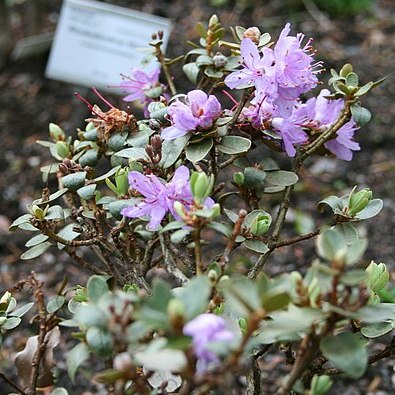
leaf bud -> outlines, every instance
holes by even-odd
[[[50,123],[49,126],[49,132],[50,136],[55,142],[60,141],[65,139],[65,134],[63,130],[57,125],[53,123]]]
[[[174,298],[169,301],[167,308],[167,312],[169,319],[170,322],[173,328],[178,328],[182,327],[184,320],[185,308],[184,303],[180,300],[176,298]]]
[[[8,291],[6,291],[3,295],[0,300],[0,311],[4,311],[7,309],[10,302],[12,296],[10,292]]]
[[[323,375],[319,376],[315,374],[311,382],[311,388],[310,393],[319,395],[320,394],[325,394],[331,387],[333,383],[332,379],[327,375]]]
[[[369,203],[372,197],[372,191],[368,188],[366,188],[356,193],[354,193],[355,187],[354,189],[349,196],[348,205],[348,215],[353,216],[354,216],[365,208]]]
[[[244,174],[241,172],[235,172],[233,176],[233,180],[236,185],[241,186],[244,184]]]
[[[266,213],[267,214],[259,214],[252,222],[250,228],[250,232],[255,236],[260,236],[266,233],[268,230],[271,224],[271,217],[270,215]]]
[[[127,372],[131,372],[133,368],[133,362],[131,356],[126,352],[122,352],[114,357],[113,364],[113,368],[118,371]]]
[[[221,53],[219,52],[218,52],[214,55],[213,60],[214,67],[217,69],[220,69],[224,67],[227,63],[227,57]]]
[[[212,269],[211,271],[210,269],[207,275],[210,281],[214,283],[218,280],[218,276],[216,271]]]
[[[187,219],[187,214],[186,210],[184,206],[181,202],[177,201],[175,201],[173,206],[175,211],[183,220]]]
[[[376,264],[373,260],[366,269],[368,276],[366,282],[369,287],[373,292],[377,293],[386,286],[389,280],[389,273],[384,263]]]
[[[128,191],[129,187],[128,177],[128,173],[125,169],[121,169],[116,173],[115,177],[115,181],[118,192],[121,195],[126,195]]]
[[[239,318],[238,323],[238,324],[243,334],[245,334],[247,332],[248,326],[247,320],[244,318]]]
[[[247,38],[251,39],[254,43],[258,44],[261,36],[261,32],[260,31],[257,27],[253,26],[254,27],[249,27],[243,34],[243,38]]]
[[[45,216],[44,210],[38,206],[37,205],[33,205],[32,208],[33,215],[34,215],[36,219],[41,220],[43,220]]]
[[[0,327],[7,321],[7,317],[0,317]]]
[[[216,14],[214,14],[210,17],[209,22],[209,28],[212,28],[216,26],[219,22],[219,20]]]

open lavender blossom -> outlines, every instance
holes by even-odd
[[[214,123],[219,117],[221,113],[221,105],[214,95],[207,96],[207,94],[200,90],[193,90],[188,93],[185,102],[177,101],[173,102],[169,107],[169,113],[172,124],[172,126],[166,128],[162,131],[161,135],[164,140],[172,140],[185,135],[190,132],[210,129]]]
[[[320,93],[317,98],[312,98],[307,101],[306,104],[301,106],[294,111],[296,117],[301,118],[305,118],[305,122],[311,129],[320,130],[325,130],[331,127],[338,119],[344,106],[344,100],[341,99],[333,100],[326,99],[325,96],[331,95],[328,89],[323,89]],[[328,141],[324,143],[325,148],[341,159],[349,161],[352,159],[353,151],[361,150],[359,144],[353,140],[354,134],[358,128],[354,120],[352,118],[338,130],[336,138]]]
[[[227,328],[226,321],[221,317],[214,314],[205,313],[198,316],[184,326],[183,333],[193,338],[193,349],[198,360],[197,365],[197,372],[202,373],[211,367],[218,365],[220,361],[218,356],[214,352],[209,349],[209,344],[216,342],[224,342],[229,343],[235,340],[236,336],[232,331]]]
[[[147,72],[137,69],[133,69],[131,76],[123,77],[127,79],[121,83],[120,86],[128,95],[122,99],[126,102],[131,102],[139,99],[142,104],[148,100],[149,102],[154,96],[157,97],[162,93],[162,86],[159,82],[160,69],[158,68]],[[156,92],[155,88],[160,88]]]
[[[131,218],[146,217],[151,218],[147,228],[154,230],[158,228],[164,216],[170,211],[177,220],[179,217],[174,208],[174,202],[180,202],[187,207],[193,204],[193,199],[189,182],[189,169],[185,166],[180,166],[175,172],[171,181],[166,183],[155,175],[144,175],[136,171],[131,171],[128,176],[130,186],[144,197],[142,201],[134,206],[124,208],[121,212],[122,215]]]

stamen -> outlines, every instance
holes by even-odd
[[[77,98],[85,103],[90,111],[94,114],[99,118],[107,122],[107,119],[105,118],[101,115],[97,113],[94,109],[94,107],[88,100],[81,96],[78,92],[74,92],[74,94]]]
[[[222,90],[223,93],[236,105],[238,105],[239,104],[237,100],[228,92],[226,90]]]
[[[92,87],[93,92],[106,104],[111,108],[115,108],[111,103],[100,94],[96,87]]]

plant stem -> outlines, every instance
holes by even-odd
[[[24,391],[15,383],[7,377],[4,373],[0,372],[0,378],[1,378],[8,384],[16,390],[22,395],[29,395]]]
[[[193,233],[194,241],[195,260],[196,268],[196,274],[199,275],[203,274],[204,270],[201,253],[201,244],[200,240],[201,236],[201,229],[199,224],[198,223]]]

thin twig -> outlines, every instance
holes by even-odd
[[[16,390],[22,395],[29,395],[24,391],[15,383],[6,376],[5,375],[4,373],[0,372],[0,378],[1,378],[8,384]]]

